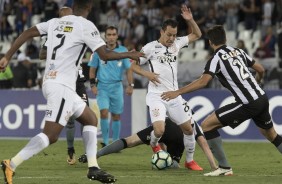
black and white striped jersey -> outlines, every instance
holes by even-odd
[[[265,93],[256,81],[248,68],[252,66],[255,62],[251,57],[246,54],[243,50],[229,46],[224,45],[216,50],[213,56],[207,63],[204,70],[204,74],[209,74],[213,76],[217,76],[221,84],[231,92],[235,98],[235,100],[244,104],[248,104],[248,103],[257,99],[261,96],[265,94]]]

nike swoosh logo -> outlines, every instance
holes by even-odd
[[[157,52],[154,53],[157,54],[161,51]]]

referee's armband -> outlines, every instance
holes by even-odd
[[[97,78],[93,78],[89,79],[90,81],[90,86],[91,88],[97,85]]]

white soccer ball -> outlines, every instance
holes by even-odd
[[[152,164],[152,168],[155,169],[162,170],[167,168],[172,165],[172,159],[169,153],[165,151],[162,150],[158,152],[153,154],[151,162]]]

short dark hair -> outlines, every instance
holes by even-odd
[[[172,19],[168,19],[164,21],[162,25],[162,30],[165,31],[167,27],[168,26],[172,26],[170,27],[174,28],[178,26],[178,22],[176,20]]]
[[[108,29],[109,30],[116,30],[117,34],[118,32],[118,28],[114,26],[107,26],[105,30],[106,33]]]
[[[226,34],[223,26],[221,25],[216,25],[208,29],[207,33],[207,37],[214,45],[218,45],[225,44],[226,42]]]
[[[93,0],[74,0],[73,2],[73,6],[75,6],[79,9],[84,9],[88,6],[93,4]]]

